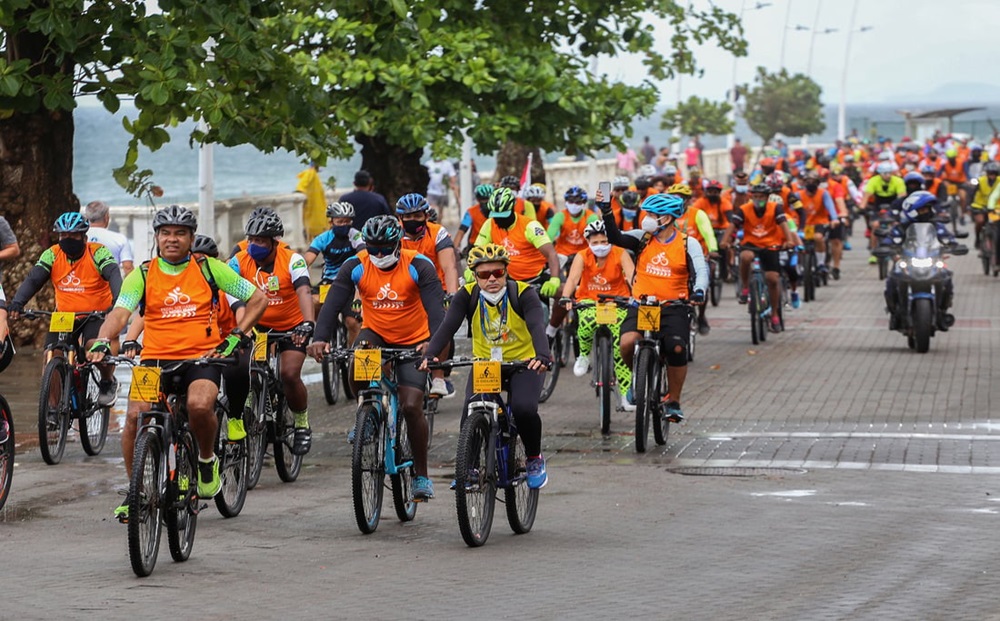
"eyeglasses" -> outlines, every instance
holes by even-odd
[[[383,256],[395,253],[396,247],[394,246],[381,246],[367,245],[366,248],[370,255],[375,256]]]
[[[475,272],[478,279],[483,280],[487,280],[491,277],[498,279],[503,278],[506,274],[506,269],[502,268],[497,269],[477,271]]]

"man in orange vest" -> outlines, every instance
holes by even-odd
[[[468,247],[473,246],[483,225],[489,217],[488,202],[495,189],[491,184],[481,184],[475,187],[474,193],[477,203],[467,209],[454,236],[454,245],[457,251],[461,252],[461,243],[468,232]]]

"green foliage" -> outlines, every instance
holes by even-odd
[[[820,97],[822,89],[815,81],[803,74],[790,74],[784,69],[776,73],[769,73],[762,67],[758,67],[753,86],[743,84],[739,89],[744,101],[742,113],[751,130],[768,144],[778,133],[788,136],[799,136],[821,133],[825,128]]]
[[[715,102],[692,95],[687,101],[679,102],[677,106],[665,111],[661,123],[661,129],[668,129],[679,128],[682,135],[723,135],[732,132],[735,124],[727,117],[733,106],[727,102]]]

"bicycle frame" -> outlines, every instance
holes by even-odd
[[[467,410],[483,409],[489,413],[491,428],[490,434],[494,444],[494,451],[488,453],[487,457],[486,472],[495,473],[497,477],[497,488],[507,488],[524,479],[523,476],[512,479],[508,477],[510,454],[510,445],[508,439],[518,433],[508,404],[510,397],[509,387],[505,399],[498,395],[474,394],[468,405]]]
[[[379,414],[383,425],[386,429],[384,456],[383,460],[386,474],[395,475],[413,466],[413,461],[409,460],[397,465],[395,452],[396,430],[396,419],[398,408],[397,383],[383,376],[380,381],[372,381],[367,388],[361,389],[362,406],[366,404],[371,405]],[[393,376],[395,368],[393,364]]]

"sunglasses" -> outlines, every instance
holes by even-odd
[[[478,279],[487,280],[491,277],[498,279],[503,278],[506,274],[506,270],[502,268],[497,269],[477,271],[475,272]]]
[[[383,256],[395,253],[396,247],[394,246],[375,246],[369,245],[366,247],[370,255],[375,256]]]

